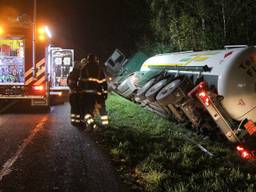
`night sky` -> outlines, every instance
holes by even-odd
[[[64,48],[75,48],[76,61],[89,53],[97,54],[104,61],[112,52],[115,48],[119,48],[127,55],[131,54],[134,48],[134,43],[131,39],[130,30],[130,21],[136,19],[131,9],[128,9],[129,0],[110,0],[106,1],[102,0],[48,0],[37,0],[38,16],[38,23],[44,23],[48,25],[53,32],[53,42],[56,46],[60,46]],[[25,13],[32,15],[33,4],[33,0],[0,0],[0,15],[2,19],[7,15],[18,15]]]

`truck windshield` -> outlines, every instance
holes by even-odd
[[[0,38],[0,84],[24,84],[24,39],[23,39],[19,37],[10,37],[8,38]]]

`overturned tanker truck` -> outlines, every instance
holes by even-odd
[[[213,50],[196,52],[192,51],[161,54],[148,58],[141,66],[140,70],[127,74],[125,78],[120,78],[124,73],[115,73],[111,83],[116,92],[129,99],[139,103],[148,109],[168,118],[173,118],[179,122],[190,122],[192,128],[213,138],[220,133],[225,136],[227,140],[233,143],[238,153],[242,158],[250,160],[256,159],[256,59],[256,49],[252,47],[243,46],[245,47],[231,47],[221,50]],[[125,68],[125,64],[116,63],[118,69]],[[111,67],[113,68],[115,62],[111,60]],[[109,59],[105,64],[109,67]]]

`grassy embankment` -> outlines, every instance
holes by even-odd
[[[134,190],[139,191],[208,191],[256,191],[256,171],[242,164],[238,157],[230,150],[224,144],[201,140],[197,135],[190,135],[189,137],[197,141],[209,150],[214,153],[214,157],[209,156],[184,138],[181,133],[188,134],[187,130],[152,113],[114,94],[110,94],[107,102],[110,118],[110,128],[102,133],[102,135],[111,152],[113,158],[118,165],[118,170],[126,182],[132,185]]]

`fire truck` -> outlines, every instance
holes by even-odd
[[[46,26],[35,29],[31,23],[25,23],[17,19],[16,20],[6,21],[2,24],[0,24],[0,102],[8,103],[15,102],[29,103],[30,107],[39,107],[48,111],[50,108],[49,104],[50,88],[50,79],[48,71],[49,71],[46,60],[47,45],[48,43],[47,39],[49,35],[49,30]]]

